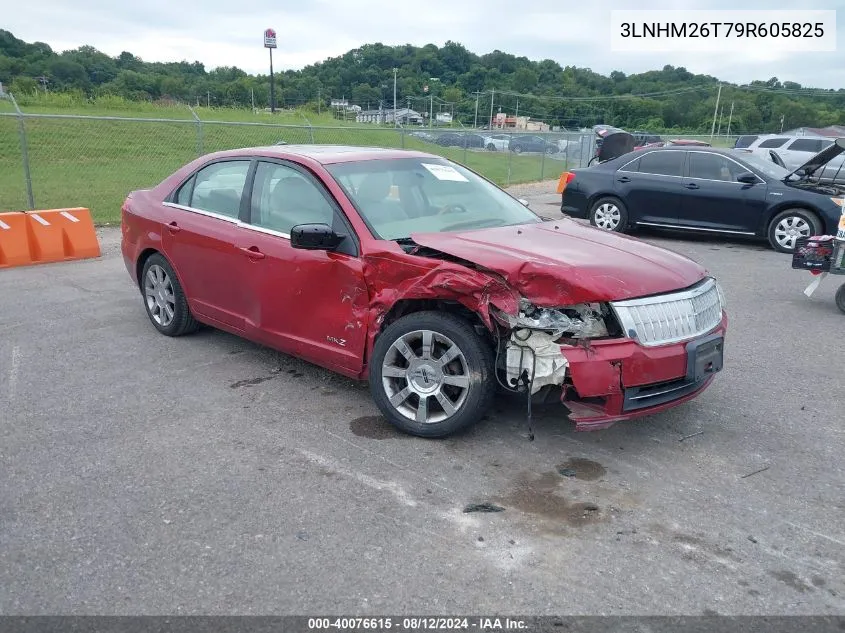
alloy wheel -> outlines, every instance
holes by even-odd
[[[166,327],[172,322],[175,315],[175,296],[171,280],[166,271],[160,265],[152,265],[148,270],[144,282],[144,291],[147,308],[154,321],[162,327]]]
[[[469,392],[470,380],[467,359],[459,347],[450,338],[431,330],[417,330],[405,334],[392,343],[384,357],[381,374],[383,387],[391,404],[399,414],[418,423],[431,424],[441,422],[457,414],[465,402]]]

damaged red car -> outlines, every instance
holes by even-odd
[[[375,403],[391,423],[408,434],[444,438],[478,421],[490,406],[497,390],[521,393],[531,402],[556,400],[579,430],[598,428],[681,404],[700,394],[721,370],[727,321],[721,287],[700,265],[680,255],[622,235],[601,231],[568,219],[548,220],[471,170],[443,158],[422,152],[341,146],[287,145],[217,152],[194,160],[153,188],[131,192],[122,206],[122,254],[151,322],[161,334],[183,336],[204,323],[356,379],[368,380]]]

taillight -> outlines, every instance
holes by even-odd
[[[575,173],[571,172],[563,172],[560,177],[557,188],[557,193],[562,194],[568,184],[572,182],[575,178]]]

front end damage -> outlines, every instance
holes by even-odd
[[[398,251],[374,253],[365,258],[366,277],[380,282],[369,287],[369,323],[368,359],[377,333],[390,319],[395,306],[408,301],[435,300],[445,306],[452,302],[477,315],[480,331],[486,330],[495,349],[497,380],[503,390],[525,397],[530,432],[532,404],[556,402],[564,405],[577,431],[605,428],[617,422],[654,413],[693,399],[706,388],[721,367],[721,345],[727,324],[721,293],[715,281],[705,276],[689,288],[621,302],[610,301],[609,277],[605,275],[601,292],[591,291],[582,277],[577,286],[552,274],[508,275],[454,254],[410,243]],[[680,328],[675,339],[656,339],[657,327],[669,332],[672,327]],[[552,307],[563,302],[572,303],[563,307]]]
[[[499,375],[505,377],[504,389],[527,396],[529,421],[532,403],[560,402],[568,409],[569,417],[578,431],[606,428],[617,422],[652,414],[691,400],[705,389],[722,366],[722,348],[727,322],[722,306],[722,292],[718,291],[718,317],[706,332],[695,332],[683,339],[663,344],[650,345],[625,327],[616,310],[608,303],[580,304],[566,308],[539,308],[522,298],[517,316],[494,310],[493,315],[500,329],[497,368]],[[679,323],[682,315],[670,314],[666,319]],[[668,305],[668,300],[653,305]]]

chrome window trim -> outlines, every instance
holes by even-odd
[[[225,221],[234,225],[240,228],[244,228],[290,240],[290,234],[285,233],[243,222],[240,218],[236,218],[187,206],[169,202],[162,202],[163,206],[182,210],[204,216]]]

